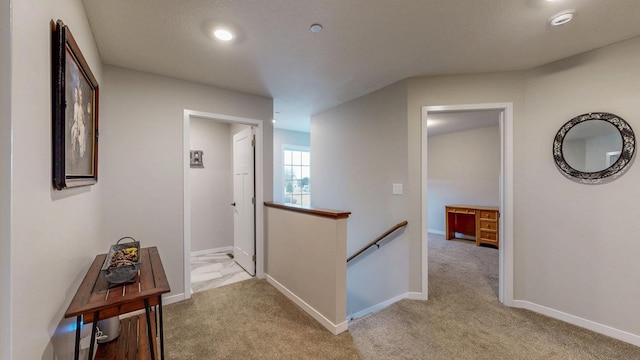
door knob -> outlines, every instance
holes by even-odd
[[[235,207],[236,205],[236,203],[234,202],[229,205],[231,205]]]

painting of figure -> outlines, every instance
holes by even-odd
[[[96,184],[98,173],[98,115],[99,87],[97,82],[69,29],[60,19],[54,23],[52,20],[52,112],[52,184],[55,190]]]
[[[93,105],[90,86],[80,70],[73,56],[66,56],[66,76],[65,98],[67,99],[65,141],[66,145],[65,150],[65,166],[66,174],[72,176],[92,175],[92,167],[93,156],[91,147],[93,134],[93,128],[92,117]]]

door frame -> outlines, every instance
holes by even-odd
[[[427,160],[427,118],[429,112],[465,111],[480,110],[500,110],[499,126],[500,130],[501,148],[500,182],[499,186],[500,202],[500,212],[499,235],[500,239],[499,254],[499,301],[507,306],[513,306],[514,276],[513,239],[513,190],[514,186],[513,169],[513,103],[508,103],[491,103],[427,106],[422,106],[421,140],[421,185],[422,193],[421,200],[422,258],[422,293],[425,299],[428,297],[428,239],[427,200],[428,182],[427,171],[428,167]]]
[[[256,205],[255,209],[256,277],[264,279],[264,211],[263,206],[257,206],[264,203],[264,192],[263,185],[264,181],[263,154],[263,136],[264,124],[262,120],[235,116],[184,109],[183,114],[183,193],[184,197],[183,222],[184,233],[183,237],[184,251],[184,298],[188,300],[191,296],[191,271],[190,267],[191,247],[191,228],[190,175],[190,118],[196,118],[225,123],[249,125],[255,127],[255,137],[256,141],[254,161],[255,165],[255,189]]]

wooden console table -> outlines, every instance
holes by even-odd
[[[476,237],[476,245],[487,244],[499,247],[499,209],[494,207],[459,205],[447,205],[445,208],[445,220],[446,224],[445,237],[448,241],[455,237],[455,233],[460,233]]]
[[[65,318],[76,317],[76,339],[74,359],[78,360],[81,324],[93,322],[88,359],[92,359],[96,333],[97,321],[141,309],[145,309],[149,347],[151,359],[156,359],[156,350],[154,345],[151,316],[151,307],[158,306],[161,358],[164,359],[163,322],[162,313],[162,294],[171,292],[157,248],[153,247],[140,248],[140,270],[133,283],[124,284],[109,288],[106,280],[100,271],[107,254],[103,254],[96,256],[65,314]]]

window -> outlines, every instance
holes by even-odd
[[[285,146],[284,151],[284,174],[283,178],[284,188],[284,202],[286,203],[309,206],[310,204],[310,153],[308,148]]]

